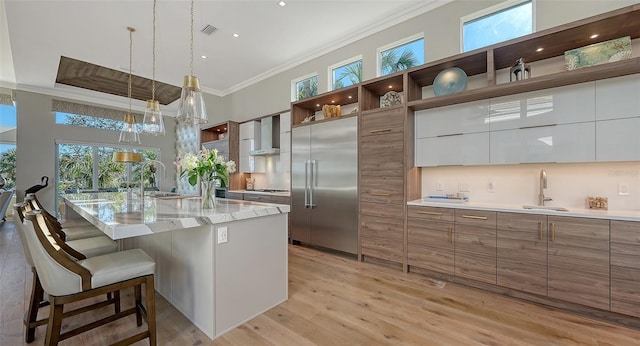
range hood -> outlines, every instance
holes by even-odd
[[[261,136],[260,143],[256,143],[256,150],[250,151],[250,155],[255,156],[261,156],[278,155],[280,152],[280,126],[279,119],[274,116],[271,116],[260,119]]]

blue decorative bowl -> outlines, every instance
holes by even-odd
[[[436,96],[451,94],[460,92],[465,90],[467,86],[468,78],[466,74],[462,69],[456,67],[452,67],[441,71],[434,80],[433,85],[433,90]]]

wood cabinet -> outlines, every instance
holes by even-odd
[[[201,145],[210,150],[217,149],[221,155],[225,157],[226,160],[232,160],[238,164],[240,156],[239,139],[239,126],[238,122],[228,121],[223,123],[217,124],[207,128],[201,129],[200,134],[200,141]],[[245,188],[243,178],[239,171],[238,171],[229,175],[228,188],[237,190]]]
[[[281,196],[264,194],[260,194],[248,192],[243,193],[243,199],[256,202],[270,203],[283,204],[290,205],[290,196]]]
[[[410,267],[418,267],[454,276],[454,209],[448,208],[409,206],[407,211],[408,245],[408,263]]]
[[[559,299],[605,310],[609,310],[609,220],[554,216],[548,216],[548,290],[548,296]]]
[[[610,225],[611,237],[611,252],[610,256],[611,266],[611,311],[634,316],[640,317],[640,222],[612,220]]]
[[[496,285],[496,212],[456,209],[455,212],[455,275],[459,277],[471,279]]]
[[[497,285],[544,296],[547,296],[547,216],[535,214],[497,212]]]
[[[227,191],[226,194],[225,198],[230,199],[241,200],[245,199],[243,197],[243,193],[239,192],[231,192]]]

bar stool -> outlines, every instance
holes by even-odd
[[[99,236],[104,236],[103,232],[88,222],[78,223],[66,227],[54,216],[44,209],[38,200],[35,194],[28,194],[25,198],[25,202],[29,203],[29,204],[33,210],[42,210],[45,217],[51,223],[56,225],[56,231],[61,238],[65,241],[69,241]]]
[[[23,227],[24,216],[28,207],[27,203],[18,203],[14,205],[13,219],[22,245],[25,258],[33,273],[32,288],[28,306],[23,322],[25,325],[25,342],[29,343],[34,340],[35,330],[38,326],[43,325],[47,323],[47,319],[37,320],[37,315],[39,308],[50,305],[45,300],[43,303],[44,293],[29,248],[28,248]],[[101,237],[82,239],[63,244],[62,248],[66,248],[65,253],[77,260],[86,259],[86,258],[115,252],[117,249],[117,244],[105,236]],[[100,306],[105,306],[114,303],[115,313],[121,312],[119,291],[114,291],[112,296],[111,292],[107,294],[107,300],[96,304]],[[55,233],[50,234],[58,244],[59,239]],[[64,314],[69,316],[73,311]],[[90,246],[95,244],[93,248]]]
[[[23,229],[28,247],[43,289],[49,295],[50,311],[46,334],[45,345],[57,345],[58,342],[113,321],[135,313],[137,326],[141,326],[143,317],[147,322],[147,330],[119,341],[118,344],[130,344],[148,338],[151,346],[156,346],[155,298],[154,283],[155,262],[143,251],[139,249],[128,250],[75,261],[69,258],[57,245],[51,236],[51,232],[43,214],[38,211],[31,211],[26,214]],[[130,287],[134,288],[135,307],[67,331],[61,332],[64,305]],[[146,300],[142,305],[141,291],[144,283]],[[87,307],[83,312],[90,310],[94,307]]]

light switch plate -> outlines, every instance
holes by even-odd
[[[629,188],[628,184],[624,183],[619,183],[618,186],[618,195],[622,196],[626,196],[630,195]]]
[[[228,239],[228,228],[226,227],[221,227],[217,229],[217,242],[218,244],[227,243]]]
[[[459,183],[458,186],[458,192],[469,192],[469,187],[467,183]]]

